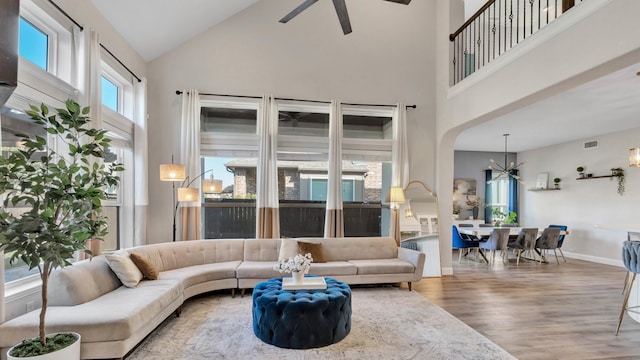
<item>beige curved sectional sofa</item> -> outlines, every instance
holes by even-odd
[[[367,284],[408,282],[411,290],[411,283],[421,279],[425,258],[424,253],[397,247],[393,238],[371,237],[363,238],[254,239],[202,240],[155,244],[127,249],[125,255],[134,253],[148,260],[159,273],[158,280],[143,280],[133,287],[125,287],[102,255],[55,272],[50,281],[49,304],[47,315],[47,332],[74,331],[82,335],[81,358],[89,359],[122,358],[171,314],[175,312],[179,314],[183,302],[192,296],[214,290],[231,289],[233,295],[237,289],[253,288],[258,282],[283,275],[272,269],[279,257],[288,257],[297,253],[297,241],[321,243],[327,263],[313,263],[309,274],[332,277],[350,284]],[[9,347],[25,338],[37,336],[39,309],[0,324],[0,344],[3,360]]]

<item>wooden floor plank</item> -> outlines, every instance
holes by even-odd
[[[492,267],[467,259],[457,262],[457,253],[453,253],[454,275],[440,278],[426,278],[413,285],[413,289],[443,308],[517,357],[524,360],[555,359],[640,359],[640,324],[625,315],[619,336],[614,336],[622,300],[622,288],[626,270],[622,268],[572,259],[557,266],[554,258],[550,256],[550,263],[538,265],[530,261],[521,261],[518,267],[513,260],[506,264],[497,261]]]

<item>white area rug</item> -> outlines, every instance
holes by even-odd
[[[475,359],[516,359],[501,348],[453,316],[415,292],[393,287],[357,288],[352,290],[352,324],[350,333],[342,342],[321,348],[302,350],[283,349],[264,343],[255,336],[252,329],[251,296],[233,298],[228,294],[204,295],[185,301],[181,317],[171,316],[129,355],[126,360],[175,359],[319,359]]]

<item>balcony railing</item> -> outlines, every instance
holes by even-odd
[[[490,0],[484,5],[459,28],[448,37],[453,43],[452,65],[453,69],[453,84],[457,83],[501,55],[557,18],[578,3],[585,0]]]
[[[256,206],[255,201],[231,200],[232,201],[210,202],[202,204],[204,217],[204,239],[229,238],[255,238],[256,218]],[[281,237],[322,237],[324,233],[324,223],[326,207],[324,202],[286,201],[281,201],[279,212]],[[381,217],[382,205],[378,203],[363,204],[359,203],[345,203],[344,211],[345,236],[350,237],[381,236]]]

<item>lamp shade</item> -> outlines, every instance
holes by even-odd
[[[632,167],[640,167],[640,147],[635,147],[637,148],[632,148],[630,149],[629,158],[629,166]]]
[[[177,197],[179,202],[194,202],[199,201],[199,197],[200,193],[198,188],[178,188],[178,197]]]
[[[400,187],[391,187],[388,192],[387,195],[386,201],[390,203],[400,204],[405,202],[404,192],[402,188]]]
[[[222,180],[216,179],[210,178],[212,179],[206,179],[202,181],[202,188],[204,193],[209,194],[218,194],[222,192]]]
[[[160,164],[160,181],[184,181],[186,177],[184,165],[176,164]]]

